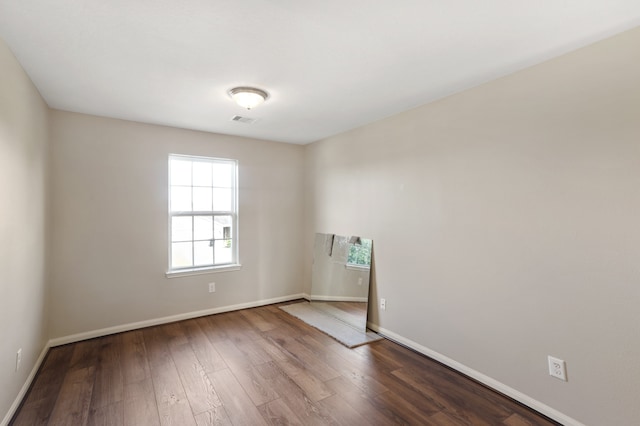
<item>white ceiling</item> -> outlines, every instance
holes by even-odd
[[[312,142],[432,101],[523,68],[625,30],[640,25],[640,0],[545,0],[525,1],[503,0],[397,0],[393,2],[362,0],[57,0],[0,0],[0,35],[14,53],[51,108],[157,124],[294,143]],[[239,85],[255,86],[269,91],[272,97],[263,105],[249,112],[232,103],[226,90]],[[251,125],[229,121],[236,114],[260,119]]]

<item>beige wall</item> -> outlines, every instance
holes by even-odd
[[[286,296],[301,293],[303,217],[303,147],[299,146],[197,132],[57,111],[51,111],[52,185],[52,262],[51,337],[55,338],[98,329],[173,315]],[[167,169],[169,153],[239,159],[239,243],[241,270],[168,279],[164,276],[167,269]],[[208,293],[208,282],[216,282],[216,293]]]
[[[0,39],[0,243],[0,325],[0,409],[0,423],[18,394],[46,343],[46,290],[45,281],[46,259],[46,184],[48,137],[47,107],[30,80],[4,43]],[[19,371],[15,373],[16,351],[22,347],[22,362]]]
[[[640,28],[573,53],[448,98],[326,140],[307,146],[308,221],[305,244],[310,257],[313,232],[365,235],[375,240],[374,296],[387,298],[387,311],[373,310],[373,321],[384,328],[453,359],[579,421],[591,425],[639,425],[640,421],[640,160]],[[546,355],[553,355],[567,361],[568,383],[547,376]]]

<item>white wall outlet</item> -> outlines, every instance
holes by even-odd
[[[550,375],[564,381],[567,381],[566,368],[565,361],[548,355],[548,359],[549,375]]]
[[[382,310],[386,310],[386,300],[385,298],[381,298],[380,301],[380,309]]]
[[[209,286],[209,293],[212,293],[216,291],[215,284],[215,282],[210,282],[208,286]]]
[[[22,350],[21,348],[17,351],[16,356],[16,364],[15,371],[18,371],[20,367],[22,356]]]
[[[361,276],[360,278],[359,276],[357,284],[360,286],[363,284],[363,280]]]

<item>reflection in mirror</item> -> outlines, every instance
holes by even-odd
[[[312,273],[312,284],[310,300],[312,306],[361,331],[366,331],[372,246],[372,240],[356,236],[349,237],[332,234],[324,234],[318,233],[315,240]]]

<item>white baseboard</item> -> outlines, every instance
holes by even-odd
[[[304,298],[311,301],[331,301],[354,302],[368,302],[368,297],[362,297],[342,296],[338,296],[316,295],[309,295],[305,293]]]
[[[372,323],[368,322],[367,327],[376,332],[389,339],[412,349],[445,365],[511,398],[566,426],[585,426],[584,424],[558,411],[553,408],[522,393],[500,382],[446,356],[430,349],[391,331]]]
[[[49,341],[49,346],[53,347],[117,333],[139,329],[152,326],[174,322],[198,317],[250,308],[262,306],[304,298],[304,294],[295,294],[286,296],[227,306],[191,312],[131,323],[119,325],[111,327],[55,338]]]
[[[20,391],[16,397],[13,403],[10,407],[4,418],[0,423],[0,426],[7,426],[16,412],[26,394],[40,367],[50,347],[50,342],[47,342],[43,348],[41,352],[25,382]]]

